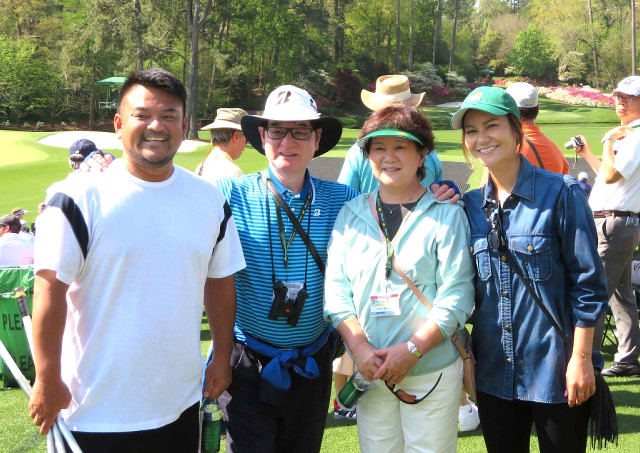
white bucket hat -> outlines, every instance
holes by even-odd
[[[248,142],[258,151],[263,154],[265,153],[258,127],[265,125],[268,120],[277,121],[311,121],[314,126],[323,129],[318,149],[313,156],[316,157],[329,151],[339,142],[342,131],[342,123],[337,119],[330,117],[322,117],[318,111],[316,103],[307,91],[291,85],[284,85],[271,92],[267,99],[263,115],[246,115],[241,118],[241,125]]]
[[[409,81],[408,77],[403,75],[385,75],[377,78],[375,92],[371,92],[366,90],[362,90],[361,97],[363,104],[370,109],[375,111],[394,104],[402,104],[414,107],[418,107],[422,101],[425,93],[412,94],[410,90]]]

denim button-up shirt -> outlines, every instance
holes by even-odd
[[[508,263],[488,239],[492,225],[487,216],[495,204],[493,184],[491,180],[484,187],[466,193],[463,198],[471,227],[471,249],[477,266],[474,323],[472,334],[477,361],[476,376],[478,390],[504,399],[554,403],[566,402],[565,392],[566,384],[565,374],[571,352]],[[597,250],[597,237],[593,217],[584,192],[573,178],[538,169],[522,159],[521,171],[512,193],[503,203],[503,223],[509,248],[545,305],[571,340],[575,326],[592,328],[606,307],[607,293],[605,275]],[[594,366],[603,367],[603,357],[594,350]]]

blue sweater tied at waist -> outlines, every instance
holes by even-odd
[[[325,344],[334,328],[330,324],[327,329],[313,342],[303,347],[285,350],[279,349],[270,345],[266,344],[260,340],[248,334],[243,332],[236,326],[234,332],[236,339],[255,351],[262,355],[272,358],[262,371],[262,379],[267,381],[276,388],[282,390],[286,390],[290,388],[291,380],[288,369],[293,368],[297,374],[305,378],[314,379],[319,376],[319,370],[317,362],[312,356],[318,352]],[[303,368],[299,359],[305,359]]]

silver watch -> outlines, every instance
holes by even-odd
[[[422,354],[421,354],[416,345],[411,341],[407,341],[407,345],[408,349],[409,352],[414,355],[418,358],[420,358],[424,355]]]

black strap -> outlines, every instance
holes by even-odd
[[[509,249],[505,231],[502,226],[502,222],[501,220],[497,222],[498,232],[502,239],[499,243],[498,250],[506,256],[516,274],[519,276],[536,303],[545,315],[561,337],[569,350],[573,350],[573,345],[571,341],[546,307],[528,280],[524,275],[524,273]],[[499,208],[498,216],[502,217],[502,209]]]
[[[262,180],[285,212],[289,218],[294,228],[296,229],[297,233],[301,238],[314,259],[320,272],[324,277],[325,271],[325,266],[320,257],[314,245],[296,217],[281,195],[270,180],[262,173],[261,174]],[[308,215],[312,215],[310,211]]]
[[[528,145],[529,145],[533,152],[541,169],[545,169],[539,154],[537,150],[531,140],[526,137],[523,136],[524,139]]]

